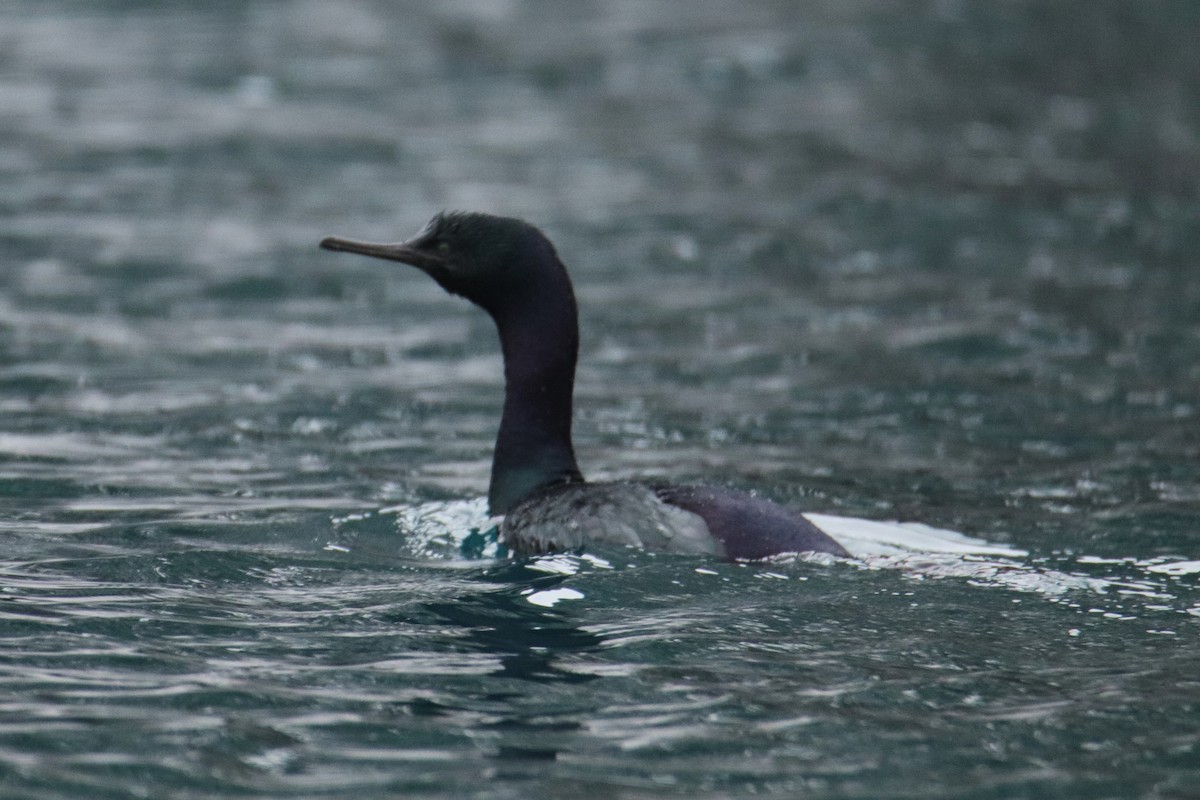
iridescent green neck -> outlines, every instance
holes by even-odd
[[[578,347],[578,326],[576,304],[568,277],[552,251],[531,254],[535,260],[553,259],[553,263],[530,264],[538,278],[518,297],[505,297],[488,308],[498,328],[504,358],[506,387],[503,413],[494,454],[488,505],[492,514],[504,514],[525,496],[546,485],[583,481],[574,456],[571,436],[573,387]]]

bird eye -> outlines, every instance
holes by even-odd
[[[443,240],[437,241],[436,248],[440,255],[445,256],[449,255],[451,248],[449,243]]]

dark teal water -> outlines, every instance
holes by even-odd
[[[0,795],[5,798],[464,797],[1191,798],[1200,783],[1200,107],[1199,12],[1189,2],[600,4],[226,1],[205,4],[15,0],[0,7]],[[814,512],[875,520],[913,520],[962,532],[991,546],[905,529],[859,532],[852,561],[790,559],[751,565],[619,551],[516,562],[464,555],[463,537],[479,523],[501,393],[500,361],[488,320],[412,272],[316,250],[321,235],[402,239],[444,206],[526,216],[549,232],[575,276],[584,321],[575,431],[589,476],[667,476],[749,488]]]

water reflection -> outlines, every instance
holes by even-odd
[[[425,604],[423,608],[442,620],[464,628],[466,646],[499,656],[501,667],[494,675],[538,682],[587,683],[598,676],[558,666],[554,663],[571,654],[597,651],[603,644],[603,638],[582,629],[573,622],[569,613],[552,610],[529,603],[530,590],[545,591],[554,589],[566,581],[566,576],[538,574],[519,564],[488,571],[480,580],[519,585],[455,598],[451,601]]]

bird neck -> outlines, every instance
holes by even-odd
[[[547,280],[492,312],[498,330],[503,354],[505,377],[505,401],[494,454],[489,493],[489,508],[492,515],[504,514],[529,493],[548,485],[583,481],[572,449],[572,396],[578,348],[578,323],[575,299],[564,269],[556,263],[557,270],[548,271]]]

